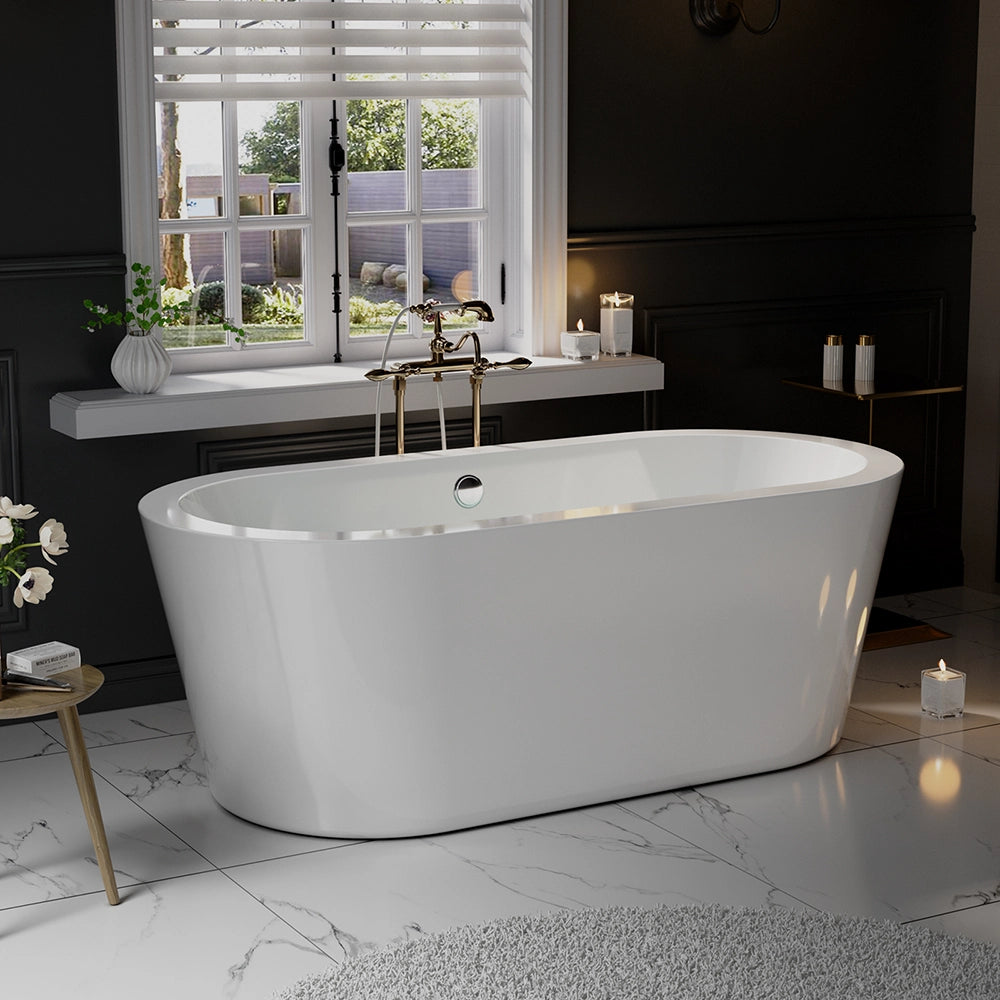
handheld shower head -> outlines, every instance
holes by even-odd
[[[467,312],[475,313],[481,322],[493,322],[495,318],[491,308],[484,300],[469,300],[460,304],[458,311],[459,315],[463,315]]]
[[[419,315],[424,322],[430,322],[434,314],[449,313],[454,313],[461,316],[468,312],[474,313],[481,322],[493,322],[495,318],[491,307],[484,300],[475,300],[447,302],[442,302],[432,299],[409,306],[409,311]]]

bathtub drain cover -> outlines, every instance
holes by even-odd
[[[481,502],[484,494],[484,487],[482,481],[474,475],[466,475],[461,477],[456,481],[454,489],[454,496],[457,503],[464,508],[473,508]]]

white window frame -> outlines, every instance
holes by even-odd
[[[534,55],[531,102],[520,102],[523,126],[518,142],[502,141],[503,170],[490,172],[504,183],[503,205],[520,204],[520,212],[501,212],[502,232],[490,225],[507,265],[507,300],[502,317],[486,334],[485,344],[517,353],[558,356],[560,332],[566,325],[566,49],[568,0],[533,0],[531,26]],[[148,261],[160,268],[154,101],[149,61],[152,50],[152,22],[147,0],[116,0],[123,226],[123,246],[127,261]],[[330,362],[333,358],[332,332],[329,344],[260,346],[244,349],[228,347],[171,352],[175,372],[190,372]],[[381,355],[385,338],[367,338],[350,345],[348,308],[349,288],[347,274],[342,274],[341,350],[345,357],[372,359]],[[325,177],[326,143],[305,139],[303,179],[309,162],[316,188]],[[498,305],[498,276],[484,273],[483,298]],[[413,354],[416,348],[411,337],[401,336],[391,355]],[[321,220],[332,217],[332,212],[314,212],[317,240],[326,239]],[[496,156],[497,138],[484,134],[482,156]],[[313,309],[324,310],[323,290],[312,296]],[[341,225],[346,228],[346,212],[341,211]],[[342,255],[346,253],[346,239],[341,239]],[[346,256],[340,263],[346,273]],[[332,313],[327,326],[333,330]]]

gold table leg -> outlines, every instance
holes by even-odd
[[[72,705],[57,711],[58,716],[67,745],[69,755],[94,849],[109,903],[114,906],[120,901],[110,856],[105,830],[76,706]]]

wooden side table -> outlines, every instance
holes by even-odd
[[[0,719],[25,719],[52,713],[57,714],[66,742],[69,756],[108,900],[111,905],[119,904],[119,896],[113,870],[104,826],[76,705],[94,694],[104,682],[103,673],[88,664],[77,669],[59,674],[57,679],[71,683],[73,690],[64,692],[38,691],[4,686],[0,706]]]

